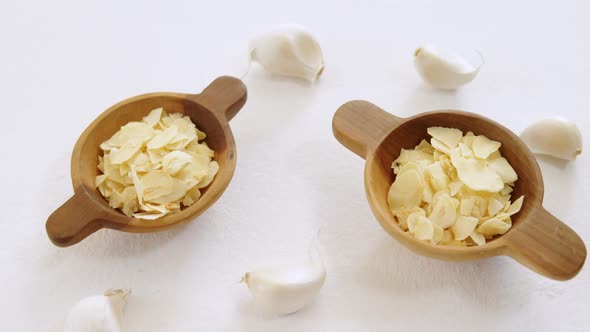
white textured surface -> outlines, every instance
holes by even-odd
[[[125,324],[129,331],[417,331],[435,330],[476,331],[589,331],[590,272],[587,266],[574,280],[564,283],[547,280],[504,257],[475,262],[446,263],[414,255],[381,231],[365,200],[362,179],[363,162],[338,144],[331,134],[331,117],[336,108],[349,99],[367,99],[400,116],[441,108],[459,108],[490,116],[518,132],[534,119],[561,114],[576,121],[586,137],[590,137],[587,76],[590,72],[588,2],[493,1],[486,4],[469,1],[383,1],[372,4],[319,1],[169,1],[158,4],[151,1],[4,1],[0,6],[0,87],[3,111],[0,203],[2,207],[0,249],[3,331],[60,331],[67,311],[79,299],[111,287],[132,287]],[[238,146],[238,167],[232,183],[218,203],[194,222],[174,230],[156,234],[135,235],[103,230],[73,248],[57,249],[46,238],[44,224],[48,215],[72,194],[69,176],[69,154],[78,136],[90,121],[112,104],[130,96],[151,91],[198,92],[218,74],[242,74],[248,38],[274,23],[302,23],[317,34],[325,53],[327,68],[316,86],[269,77],[256,66],[245,80],[249,90],[249,102],[231,123]],[[248,309],[249,293],[238,281],[242,273],[258,265],[303,256],[309,243],[319,226],[329,275],[319,300],[302,312],[285,318],[264,319]],[[486,63],[473,84],[455,94],[432,91],[421,83],[412,66],[412,49],[427,41],[473,46],[485,53]],[[586,152],[574,163],[541,160],[546,186],[545,206],[590,242],[590,224],[587,216],[590,160]]]

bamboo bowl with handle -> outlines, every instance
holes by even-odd
[[[366,161],[364,175],[366,196],[373,212],[381,225],[390,235],[416,253],[438,259],[455,261],[476,259],[500,255],[507,255],[540,274],[556,280],[565,280],[573,278],[583,267],[587,254],[584,242],[573,230],[554,216],[543,207],[544,186],[541,172],[534,156],[520,138],[508,129],[492,120],[479,115],[460,111],[437,111],[420,114],[410,118],[399,118],[366,101],[350,101],[341,106],[336,112],[333,118],[333,134],[340,143]],[[502,143],[500,151],[513,167],[519,177],[514,189],[513,197],[525,196],[524,204],[520,212],[512,217],[513,226],[507,233],[492,240],[482,246],[460,247],[437,245],[418,240],[402,230],[397,224],[387,202],[387,193],[395,178],[391,164],[399,155],[402,148],[413,149],[423,139],[428,139],[427,128],[432,126],[440,126],[460,129],[464,132],[472,131],[477,135],[484,135],[491,139]]]
[[[193,219],[201,214],[220,197],[228,185],[234,173],[236,165],[236,148],[229,122],[244,105],[247,98],[246,86],[239,79],[227,76],[223,76],[216,79],[199,94],[165,93],[153,93],[136,96],[123,101],[109,108],[93,121],[81,135],[74,148],[71,159],[71,173],[74,195],[48,217],[46,224],[47,235],[55,245],[64,247],[74,245],[103,227],[133,233],[161,231]],[[201,191],[203,195],[192,205],[182,209],[179,213],[168,215],[155,220],[145,220],[128,217],[121,212],[112,208],[95,187],[95,178],[99,172],[97,168],[98,156],[102,154],[99,145],[111,137],[124,125],[132,121],[139,121],[152,110],[161,107],[168,113],[181,113],[190,117],[197,127],[208,135],[204,140],[215,153],[214,159],[219,163],[219,170],[212,183]]]

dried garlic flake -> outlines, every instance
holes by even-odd
[[[102,173],[96,177],[95,185],[113,208],[119,209],[128,216],[149,220],[153,220],[169,214],[179,212],[182,206],[191,206],[201,196],[199,189],[209,186],[219,169],[218,163],[213,160],[214,152],[204,142],[198,143],[207,136],[197,129],[189,117],[178,113],[168,114],[161,108],[152,110],[142,121],[136,121],[126,124],[108,140],[99,145],[104,154],[98,157],[98,168]]]
[[[494,237],[506,233],[512,226],[511,217],[522,209],[523,196],[511,203],[511,194],[518,177],[515,171],[499,151],[501,144],[486,137],[469,132],[465,135],[458,129],[439,127],[430,127],[427,131],[431,138],[430,142],[423,140],[412,150],[402,149],[399,156],[393,163],[392,168],[397,176],[388,193],[388,205],[399,226],[417,239],[437,244],[456,246],[482,245]]]

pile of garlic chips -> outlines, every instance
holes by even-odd
[[[96,177],[95,185],[112,208],[120,209],[125,215],[143,219],[153,220],[169,214],[179,212],[182,206],[191,206],[201,195],[199,189],[207,187],[213,180],[219,169],[218,163],[213,160],[214,152],[204,142],[198,143],[207,136],[197,129],[188,116],[177,113],[168,114],[161,108],[152,110],[142,121],[136,121],[126,124],[108,140],[99,145],[105,154],[98,157],[98,169],[103,173]]]
[[[438,127],[430,127],[427,131],[432,138],[429,144],[425,139],[412,150],[402,149],[399,158],[394,161],[392,165],[396,178],[388,193],[388,203],[391,211],[400,227],[416,238],[436,244],[459,246],[482,245],[495,236],[506,233],[512,226],[511,217],[520,211],[524,200],[523,196],[511,203],[511,193],[518,176],[512,167],[499,151],[501,143],[493,141],[484,136],[477,136],[470,132],[463,136],[463,132],[457,129]]]

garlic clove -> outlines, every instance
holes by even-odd
[[[130,290],[118,289],[116,290],[107,290],[104,295],[92,296],[83,299],[76,304],[70,311],[66,319],[65,328],[65,332],[122,332],[122,315],[124,307],[126,303],[126,297],[130,294]]]
[[[283,265],[259,269],[246,273],[241,280],[246,283],[253,297],[255,304],[264,311],[276,315],[286,315],[294,313],[302,309],[314,300],[325,282],[326,276],[326,271],[318,252],[315,258],[312,254],[311,260],[305,262],[288,265]]]
[[[472,81],[477,75],[483,63],[483,57],[478,51],[470,51],[470,57],[461,56],[456,51],[444,49],[431,45],[418,48],[414,53],[414,60],[415,66],[419,74],[426,83],[436,88],[449,90],[453,90]]]
[[[318,42],[306,28],[298,25],[281,25],[272,30],[261,35],[255,38],[250,42],[249,49],[250,62],[255,61],[262,65],[265,69],[273,74],[292,77],[303,79],[313,83],[321,74],[324,68],[324,61],[322,51]]]
[[[576,124],[567,120],[558,118],[552,119],[545,119],[534,123],[525,129],[520,136],[523,141],[527,144],[533,153],[547,155],[566,160],[575,160],[578,155],[582,153],[583,147],[583,142],[582,135]]]

